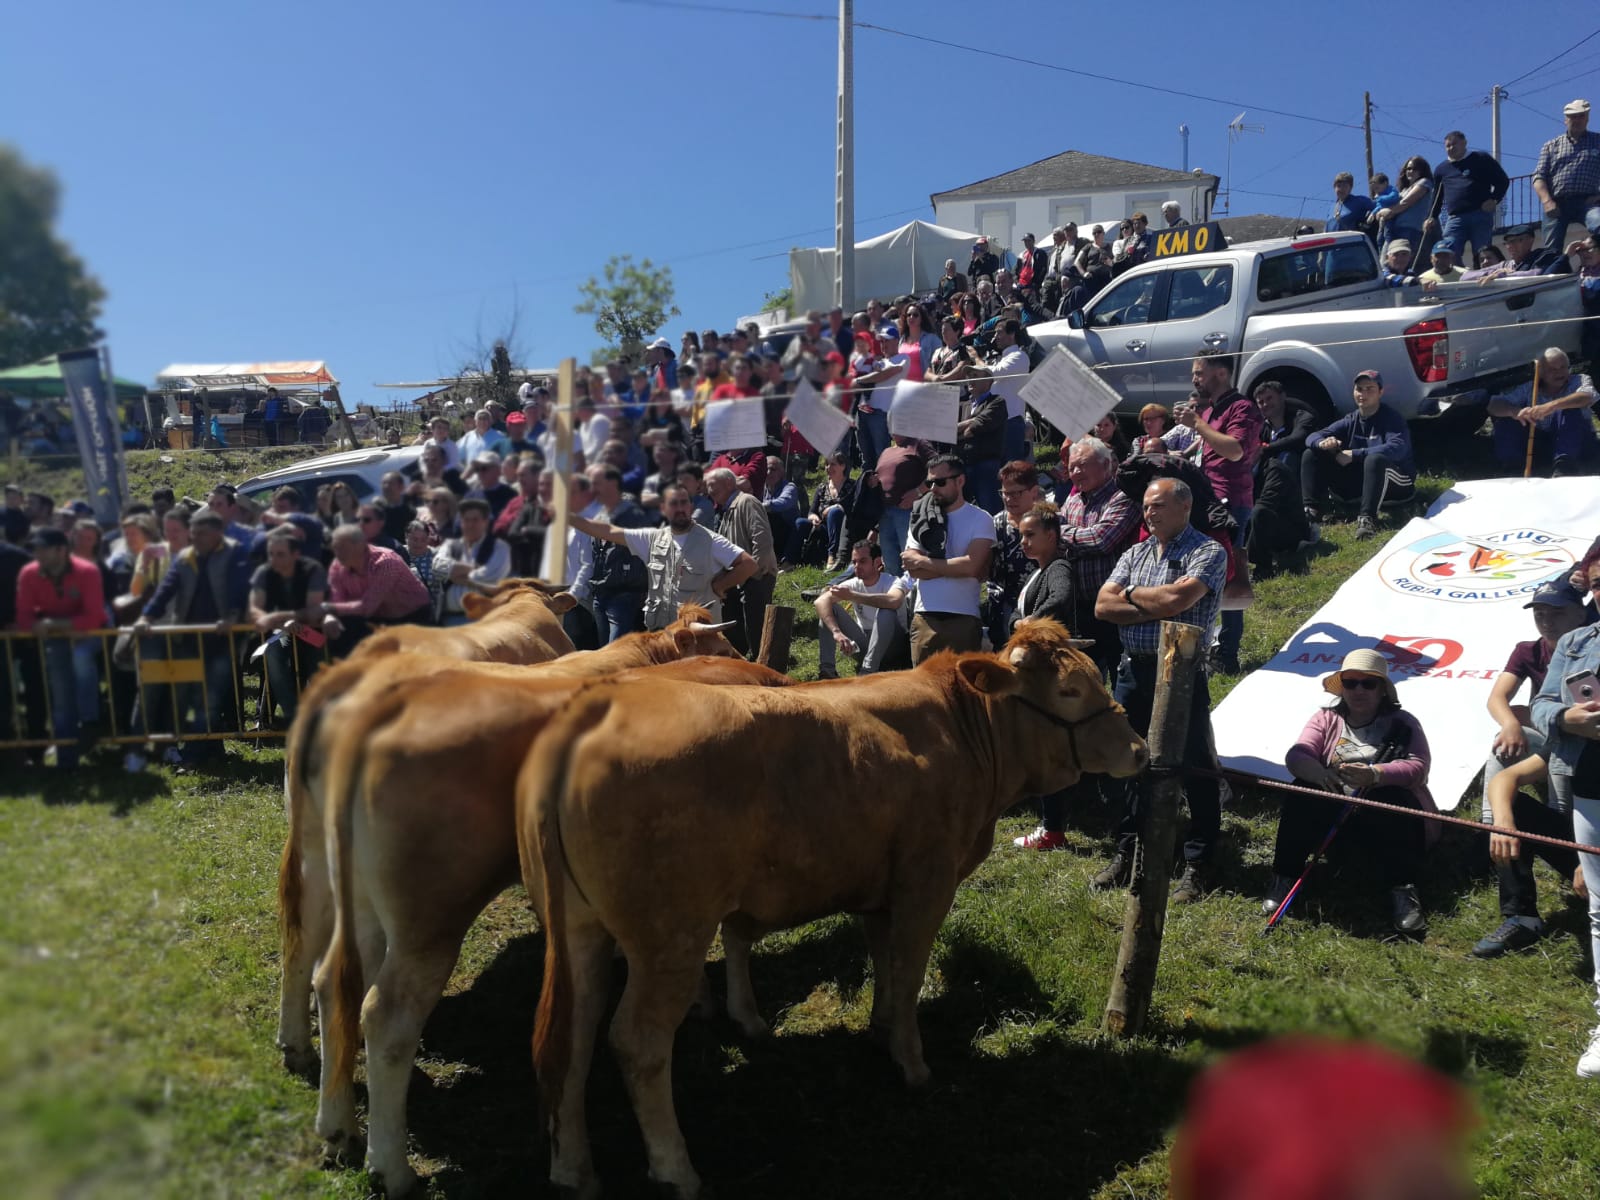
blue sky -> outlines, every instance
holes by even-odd
[[[373,382],[433,377],[458,367],[464,346],[497,333],[520,307],[520,347],[535,366],[598,345],[589,318],[572,313],[578,284],[619,251],[673,264],[682,314],[666,331],[727,325],[787,281],[788,246],[832,244],[834,23],[693,11],[604,0],[427,3],[11,4],[0,44],[0,136],[58,174],[66,192],[60,229],[110,290],[105,323],[118,373],[149,381],[169,361],[326,358],[352,400],[388,402]],[[1116,21],[1116,7],[856,0],[856,21],[1214,97],[1215,103],[1088,79],[869,30],[856,30],[858,237],[932,215],[927,196],[1069,148],[1178,167],[1180,122],[1191,125],[1190,165],[1224,173],[1227,123],[1241,107],[1267,132],[1240,140],[1232,154],[1233,212],[1322,215],[1334,171],[1363,171],[1361,132],[1264,112],[1266,107],[1359,125],[1363,88],[1373,91],[1376,163],[1392,173],[1415,150],[1439,157],[1439,136],[1457,126],[1480,148],[1489,145],[1487,95],[1600,26],[1593,0],[1555,0],[1510,28],[1513,5],[1472,2],[1451,5],[1443,50],[1425,24],[1396,18],[1393,4],[1290,4],[1146,5],[1143,18]],[[1502,111],[1507,171],[1525,173],[1571,97],[1600,97],[1600,37],[1514,85]],[[730,6],[829,14],[831,0],[728,0]]]

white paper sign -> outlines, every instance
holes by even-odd
[[[1515,644],[1538,637],[1532,616],[1523,606],[1544,581],[1570,573],[1600,527],[1600,491],[1589,478],[1556,480],[1501,479],[1460,483],[1439,499],[1426,519],[1413,519],[1346,582],[1270,661],[1250,673],[1211,714],[1215,743],[1224,767],[1270,778],[1289,779],[1283,758],[1317,708],[1333,700],[1320,684],[1353,648],[1376,648],[1387,658],[1402,706],[1419,720],[1430,746],[1429,787],[1440,810],[1452,810],[1483,769],[1497,727],[1485,708],[1490,691]]]
[[[1075,440],[1089,433],[1097,422],[1121,402],[1118,393],[1066,348],[1058,346],[1030,375],[1020,392],[1023,399],[1068,438]]]
[[[827,401],[805,378],[798,381],[785,413],[788,420],[807,442],[820,453],[825,455],[837,449],[852,426],[850,417],[834,404]]]
[[[765,402],[760,398],[746,398],[708,403],[705,412],[705,444],[708,451],[745,450],[766,446]]]
[[[957,441],[960,395],[959,389],[953,386],[910,382],[902,379],[896,383],[889,413],[888,424],[892,435],[953,445]]]

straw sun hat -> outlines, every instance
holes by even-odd
[[[1336,696],[1344,696],[1340,678],[1343,673],[1350,672],[1376,676],[1382,680],[1384,694],[1391,703],[1398,703],[1395,687],[1389,676],[1388,662],[1378,651],[1371,649],[1359,649],[1350,652],[1346,655],[1339,669],[1325,676],[1321,682],[1326,691]]]

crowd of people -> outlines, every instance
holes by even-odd
[[[441,414],[422,431],[415,476],[391,471],[371,498],[339,482],[308,494],[286,485],[263,508],[221,483],[199,504],[162,489],[126,507],[109,538],[84,505],[7,487],[0,555],[0,627],[37,636],[12,643],[0,730],[52,749],[61,768],[107,730],[160,736],[170,761],[195,764],[221,755],[222,736],[241,727],[245,652],[261,642],[260,722],[292,721],[300,689],[325,656],[346,654],[379,624],[466,622],[465,597],[515,575],[557,580],[579,601],[562,619],[580,650],[669,622],[683,603],[704,605],[743,653],[756,654],[779,573],[799,564],[826,568],[829,581],[814,593],[821,678],[836,677],[843,656],[862,674],[919,663],[938,651],[1002,646],[1019,621],[1052,616],[1092,644],[1087,652],[1141,734],[1151,722],[1161,621],[1174,619],[1207,631],[1186,738],[1186,762],[1212,762],[1209,677],[1237,673],[1250,577],[1298,560],[1338,509],[1355,516],[1354,537],[1373,537],[1386,510],[1410,500],[1418,471],[1406,421],[1384,403],[1382,374],[1363,370],[1350,381],[1354,410],[1331,423],[1273,379],[1239,392],[1231,356],[1197,353],[1187,403],[1144,406],[1132,436],[1111,413],[1041,466],[1034,444],[1060,434],[1031,420],[1021,390],[1038,358],[1027,325],[1074,309],[1151,252],[1149,223],[1138,213],[1117,230],[1056,228],[1047,247],[1026,236],[1013,268],[981,237],[964,272],[952,260],[934,291],[809,314],[791,338],[766,340],[756,326],[652,340],[640,360],[577,370],[570,458],[558,447],[548,387],[524,383],[517,408],[475,407],[465,429]],[[1284,802],[1264,911],[1277,913],[1332,826],[1341,852],[1365,854],[1388,890],[1396,930],[1417,935],[1426,925],[1417,888],[1428,845],[1422,821],[1341,804],[1351,794],[1427,811],[1428,736],[1408,713],[1381,654],[1358,650],[1322,682],[1333,703],[1314,712],[1284,765],[1329,798]],[[1592,240],[1561,247],[1568,220],[1600,237],[1600,143],[1576,101],[1533,178],[1548,215],[1541,251],[1528,228],[1511,229],[1498,265],[1485,218],[1504,193],[1504,175],[1452,133],[1438,169],[1415,157],[1368,202],[1340,175],[1328,228],[1368,228],[1397,277],[1426,257],[1434,275],[1397,278],[1396,287],[1448,284],[1470,245],[1476,272],[1567,269],[1567,249],[1600,303],[1600,260]],[[1600,547],[1532,600],[1539,638],[1518,647],[1488,702],[1500,728],[1485,781],[1485,819],[1594,844],[1600,841],[1600,698],[1573,693],[1570,677],[1600,668],[1600,631],[1585,593],[1600,589]],[[1554,347],[1543,355],[1541,384],[1496,395],[1489,407],[1497,458],[1520,469],[1530,446],[1557,476],[1600,462],[1592,383]],[[1086,778],[1062,794],[1040,797],[1041,825],[1015,842],[1026,851],[1063,847],[1067,817],[1099,788],[1120,812],[1115,852],[1092,882],[1103,890],[1132,882],[1142,788]],[[1505,919],[1474,951],[1486,958],[1531,944],[1542,932],[1526,847],[1498,835],[1492,842]],[[1174,902],[1198,902],[1207,892],[1222,821],[1218,780],[1196,774],[1184,786],[1190,817]],[[963,396],[956,442],[940,445],[891,434],[887,412],[899,381],[949,383]],[[838,446],[810,446],[784,413],[801,380],[851,419]],[[709,407],[727,400],[763,401],[765,438],[754,446],[707,449]],[[199,674],[140,687],[136,660],[200,661]],[[563,546],[550,541],[559,471],[565,478],[570,519]],[[1581,889],[1584,872],[1568,854],[1550,860]],[[1600,1077],[1600,1037],[1579,1068]],[[1600,947],[1600,899],[1590,897],[1595,942]],[[117,627],[116,640],[77,636]],[[1525,681],[1533,700],[1511,703]]]

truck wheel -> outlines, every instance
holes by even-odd
[[[1274,378],[1283,384],[1286,394],[1309,406],[1323,427],[1331,425],[1339,415],[1325,387],[1313,376],[1306,372],[1295,370],[1276,372],[1270,371],[1264,372],[1267,377]]]

